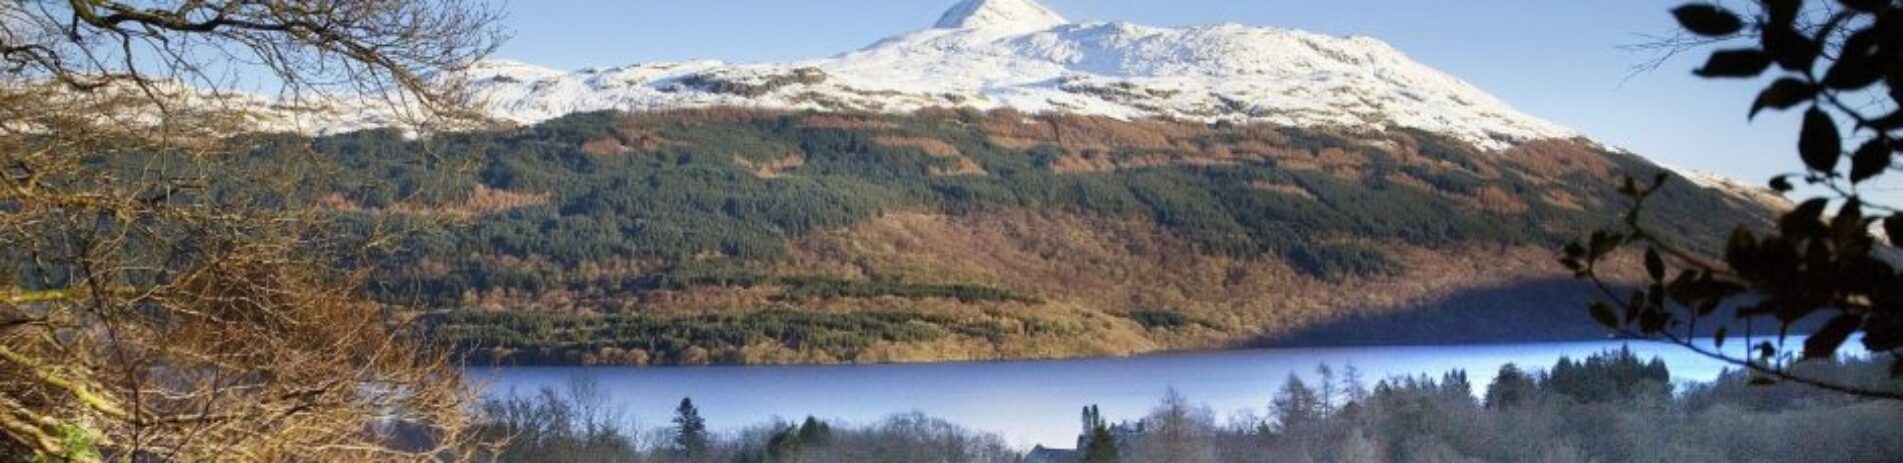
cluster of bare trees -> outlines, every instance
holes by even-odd
[[[1733,369],[1712,382],[1668,384],[1669,373],[1661,363],[1642,361],[1628,351],[1609,351],[1578,360],[1563,359],[1548,369],[1504,366],[1478,398],[1474,393],[1483,387],[1458,370],[1439,376],[1390,377],[1366,386],[1354,372],[1319,369],[1307,382],[1291,375],[1269,399],[1265,417],[1247,410],[1220,421],[1213,411],[1171,392],[1143,419],[1105,426],[1103,433],[1086,433],[1079,445],[1088,449],[1105,440],[1118,451],[1095,454],[1079,451],[1079,462],[1242,462],[1387,461],[1391,462],[1786,461],[1876,462],[1893,460],[1903,440],[1890,436],[1903,417],[1886,401],[1841,394],[1794,383],[1754,387],[1751,373]],[[1896,390],[1887,378],[1888,361],[1852,358],[1840,362],[1804,364],[1802,374],[1838,383]]]
[[[1788,383],[1754,387],[1751,373],[1732,369],[1711,382],[1670,384],[1670,372],[1659,359],[1644,360],[1625,349],[1558,361],[1549,368],[1505,366],[1484,386],[1462,371],[1367,380],[1358,369],[1319,366],[1312,375],[1289,375],[1258,409],[1237,411],[1226,418],[1172,389],[1140,419],[1110,423],[1096,406],[1084,406],[1077,450],[1038,449],[1021,456],[1007,447],[1000,437],[915,413],[896,415],[874,423],[771,422],[730,431],[732,423],[707,423],[686,401],[669,423],[641,433],[592,381],[580,377],[564,391],[552,389],[509,395],[484,403],[488,418],[480,432],[509,441],[493,450],[503,461],[704,462],[936,461],[943,462],[1065,461],[1086,462],[1441,462],[1798,461],[1873,462],[1894,460],[1903,442],[1893,431],[1903,420],[1891,403]],[[1838,362],[1805,364],[1803,374],[1839,383],[1894,390],[1899,386],[1888,382],[1888,360],[1850,357]]]
[[[916,412],[897,414],[868,424],[830,423],[810,416],[798,423],[776,420],[726,432],[715,432],[686,398],[666,426],[642,430],[621,409],[614,408],[596,382],[580,377],[562,390],[544,388],[536,392],[510,391],[502,397],[483,402],[482,410],[488,419],[477,428],[482,440],[503,443],[477,455],[510,462],[620,462],[695,463],[718,462],[763,463],[849,462],[868,461],[1006,463],[1020,461],[1021,456],[996,435],[977,431]]]
[[[8,0],[0,3],[0,242],[0,460],[366,461],[434,459],[469,450],[469,399],[452,364],[406,340],[400,327],[358,295],[359,274],[330,264],[377,243],[333,240],[325,210],[230,194],[229,183],[272,179],[227,177],[218,164],[251,138],[225,136],[253,130],[258,101],[290,101],[272,111],[322,99],[380,101],[420,122],[471,115],[451,72],[486,54],[499,39],[486,6],[460,0],[158,0]],[[291,99],[231,96],[234,90],[278,91]]]

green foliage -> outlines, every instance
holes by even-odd
[[[83,427],[68,423],[64,423],[59,426],[61,447],[67,452],[63,455],[47,455],[43,454],[33,455],[28,461],[35,463],[73,462],[82,461],[101,461],[102,457],[93,434]]]
[[[676,410],[676,414],[672,421],[674,423],[672,443],[675,451],[684,459],[688,461],[695,461],[706,458],[710,450],[711,444],[711,438],[704,419],[699,416],[698,410],[693,404],[690,398],[683,398]]]
[[[1309,273],[1330,280],[1339,280],[1351,277],[1363,277],[1384,275],[1398,270],[1400,265],[1388,257],[1384,253],[1353,244],[1324,244],[1322,245],[1297,247],[1287,255],[1292,265]]]
[[[609,348],[645,351],[651,363],[748,363],[738,350],[760,344],[775,344],[800,352],[823,353],[830,357],[849,360],[878,342],[926,342],[957,332],[977,330],[971,322],[962,322],[949,317],[896,311],[823,313],[777,308],[741,315],[714,314],[674,317],[656,317],[641,315],[556,315],[513,312],[485,313],[461,312],[438,315],[426,320],[432,337],[467,353],[472,361],[529,364],[581,364],[583,355]],[[707,350],[711,358],[692,358],[687,354],[696,348]]]
[[[1079,461],[1086,463],[1115,463],[1120,461],[1121,448],[1110,428],[1108,423],[1103,417],[1100,409],[1095,405],[1085,407],[1083,414],[1084,425],[1082,443],[1079,449],[1081,454]]]
[[[814,445],[829,445],[833,440],[833,434],[832,427],[825,422],[817,419],[809,415],[799,427],[796,435],[800,442],[808,443]]]
[[[1536,392],[1537,383],[1535,378],[1519,369],[1516,365],[1510,363],[1503,366],[1495,377],[1494,381],[1489,385],[1483,402],[1487,408],[1492,409],[1510,408],[1524,404],[1533,398]]]
[[[964,303],[983,302],[1011,302],[1034,303],[1041,302],[1036,298],[1005,289],[969,284],[935,285],[927,284],[910,284],[891,279],[876,279],[869,281],[850,280],[830,277],[786,277],[778,279],[790,287],[781,297],[788,300],[814,299],[895,297],[909,299],[937,298],[954,299]]]
[[[1643,397],[1658,398],[1669,396],[1671,391],[1670,374],[1662,360],[1655,358],[1650,361],[1643,361],[1626,349],[1593,355],[1577,363],[1569,358],[1560,358],[1541,385],[1549,393],[1563,395],[1584,403],[1630,400]]]
[[[1147,329],[1175,329],[1189,326],[1195,322],[1189,315],[1172,309],[1157,308],[1133,309],[1126,315],[1131,319]]]

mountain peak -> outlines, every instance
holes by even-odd
[[[1344,38],[1299,31],[1239,25],[1154,27],[1108,22],[1074,25],[1036,0],[958,0],[933,29],[899,35],[860,49],[825,58],[734,65],[712,60],[642,64],[568,72],[499,59],[476,63],[458,75],[497,118],[527,124],[578,112],[605,110],[640,111],[726,106],[832,111],[906,112],[936,107],[1009,108],[1031,113],[1061,112],[1129,119],[1152,117],[1385,130],[1401,126],[1441,134],[1490,150],[1506,149],[1524,141],[1577,136],[1576,132],[1518,111],[1466,82],[1415,61],[1387,44],[1369,38]],[[312,122],[330,131],[379,126],[387,116],[339,109],[331,119]]]
[[[1069,20],[1034,0],[964,0],[947,11],[934,27],[945,29],[968,29],[1023,33],[1045,30],[1068,24]]]

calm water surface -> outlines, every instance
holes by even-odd
[[[1244,410],[1264,415],[1271,395],[1291,372],[1311,380],[1319,363],[1360,368],[1370,387],[1379,378],[1465,369],[1477,389],[1485,387],[1503,364],[1545,369],[1564,355],[1579,358],[1595,352],[1627,346],[1644,358],[1664,357],[1676,381],[1711,381],[1724,365],[1675,346],[1645,342],[1601,341],[1585,342],[1447,346],[1414,346],[1272,349],[1179,353],[1100,359],[897,365],[744,367],[514,367],[474,369],[476,379],[487,384],[490,397],[532,393],[545,386],[561,390],[574,378],[591,378],[612,396],[611,400],[642,429],[665,427],[681,397],[692,397],[712,428],[729,431],[775,419],[798,420],[808,415],[861,424],[900,412],[918,411],[976,429],[998,433],[1013,445],[1027,449],[1033,445],[1073,446],[1081,407],[1097,403],[1111,421],[1142,417],[1171,387],[1214,410],[1219,421]],[[1728,342],[1726,350],[1742,352],[1743,342]]]

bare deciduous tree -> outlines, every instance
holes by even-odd
[[[269,138],[231,135],[257,129],[259,107],[293,115],[320,100],[379,101],[424,128],[471,114],[454,72],[487,53],[498,40],[493,15],[481,4],[458,0],[151,0],[5,0],[0,9],[0,248],[0,459],[320,461],[435,460],[467,451],[469,398],[453,364],[407,340],[400,325],[355,290],[364,274],[331,264],[369,244],[332,239],[331,212],[271,197],[234,194],[234,182],[273,182],[263,175],[235,176],[220,166],[237,149]],[[280,91],[285,99],[239,96],[247,86]]]

